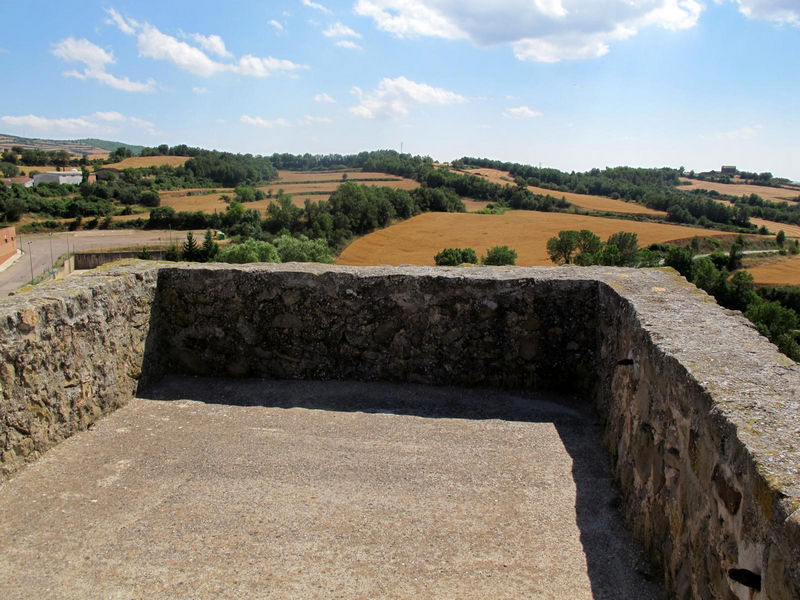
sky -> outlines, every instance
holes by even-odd
[[[0,133],[60,139],[95,137],[148,146],[179,144],[264,155],[280,152],[322,154],[394,149],[447,161],[467,155],[577,171],[623,165],[711,170],[724,165],[800,180],[800,0],[264,0],[193,1],[0,0],[4,32],[0,39]]]

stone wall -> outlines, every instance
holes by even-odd
[[[171,372],[223,376],[404,381],[467,386],[554,389],[573,392],[596,404],[605,426],[605,441],[625,499],[622,508],[636,534],[663,569],[668,592],[677,597],[800,598],[800,371],[737,314],[723,309],[671,271],[582,268],[353,268],[312,265],[233,266],[147,266],[135,264],[47,286],[0,303],[0,347],[2,396],[0,445],[4,472],[11,472],[23,461],[131,397],[138,381]]]
[[[88,426],[98,418],[122,405],[132,397],[141,374],[145,343],[149,329],[157,272],[150,267],[109,274],[99,271],[40,286],[31,291],[0,300],[0,479],[13,473],[25,463],[35,459],[57,442]]]

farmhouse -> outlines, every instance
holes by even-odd
[[[728,165],[724,165],[722,166],[721,167],[721,173],[723,174],[727,174],[734,175],[738,172],[736,166]]]
[[[46,183],[67,184],[77,185],[81,183],[83,177],[82,172],[72,168],[70,171],[58,172],[47,172],[34,175],[33,180],[33,187]]]
[[[8,259],[16,254],[17,250],[15,227],[8,227],[0,229],[0,266]]]

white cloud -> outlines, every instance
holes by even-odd
[[[208,88],[197,86],[193,86],[192,89],[193,93],[197,95],[205,95],[210,94],[210,90]]]
[[[76,40],[72,36],[61,41],[53,47],[53,54],[68,62],[82,62],[90,69],[96,69],[103,70],[107,64],[115,63],[113,54],[88,41],[84,38]]]
[[[127,20],[123,17],[113,8],[109,8],[106,12],[108,13],[110,18],[105,20],[107,24],[114,24],[124,33],[128,35],[133,35],[135,32],[135,28],[138,24],[137,22],[131,19]]]
[[[510,108],[503,112],[503,116],[509,118],[521,119],[526,118],[532,118],[542,116],[542,113],[531,109],[527,106],[523,105],[515,108]]]
[[[746,125],[734,130],[716,133],[715,137],[720,140],[737,141],[744,141],[754,139],[758,134],[758,130],[761,130],[761,125]]]
[[[321,4],[314,2],[311,0],[301,0],[301,3],[306,6],[314,9],[319,10],[327,14],[333,14],[328,8]]]
[[[274,120],[267,120],[260,117],[253,117],[246,115],[242,115],[239,121],[245,124],[267,128],[271,128],[276,126],[291,127],[291,122],[283,118],[279,118]]]
[[[326,103],[335,103],[336,101],[331,96],[326,93],[319,93],[314,96],[314,100],[317,102]]]
[[[308,115],[305,115],[304,118],[298,120],[298,125],[303,126],[309,126],[315,123],[322,123],[327,124],[332,122],[331,118]]]
[[[500,0],[490,3],[478,0],[357,0],[354,10],[359,15],[372,18],[378,28],[398,37],[428,36],[450,40],[465,39],[480,47],[510,43],[517,59],[553,62],[568,59],[582,59],[598,57],[608,53],[611,43],[629,38],[644,28],[656,26],[673,31],[694,27],[704,6],[698,0],[534,0]]]
[[[225,69],[224,65],[211,59],[201,50],[164,33],[151,25],[145,24],[138,35],[137,44],[140,56],[169,61],[182,69],[201,76],[209,76]]]
[[[327,29],[323,31],[323,35],[327,37],[352,37],[361,38],[362,35],[340,22],[336,22],[335,24],[330,25]]]
[[[766,20],[800,26],[800,6],[796,0],[732,0],[738,4],[740,12],[749,18]]]
[[[364,50],[361,46],[350,40],[339,40],[335,45],[343,48],[355,50]]]
[[[130,117],[116,111],[106,111],[78,117],[56,118],[45,117],[31,114],[22,116],[0,116],[0,121],[7,127],[34,131],[51,137],[62,135],[86,136],[101,135],[112,135],[131,130],[143,130],[151,136],[162,135],[155,127],[153,123],[137,117]]]
[[[270,57],[262,58],[248,54],[244,55],[235,63],[225,63],[213,60],[202,50],[164,33],[147,23],[142,26],[137,39],[137,45],[140,55],[158,60],[164,60],[172,63],[181,69],[200,76],[209,77],[220,72],[231,72],[242,75],[265,77],[278,72],[289,72],[308,68],[307,66],[296,64],[288,60]],[[218,49],[224,49],[224,44],[221,39]],[[218,36],[209,36],[209,38],[218,38]]]
[[[420,104],[435,104],[442,105],[466,102],[466,98],[454,92],[409,80],[404,75],[394,79],[386,78],[382,79],[376,89],[371,92],[365,92],[357,87],[352,88],[352,93],[359,99],[359,104],[349,109],[351,113],[357,116],[370,119],[381,117],[390,117],[394,118],[407,116],[410,108]]]
[[[226,58],[234,56],[227,49],[224,42],[220,36],[215,34],[205,36],[199,33],[195,33],[190,37],[193,39],[207,52]]]
[[[109,122],[118,122],[125,121],[126,117],[122,114],[113,110],[108,112],[98,112],[94,113],[94,116],[101,120]]]
[[[278,31],[283,31],[284,29],[283,25],[281,23],[274,19],[273,19],[269,21],[269,25],[273,27]]]
[[[85,66],[83,71],[72,70],[64,73],[65,76],[73,77],[81,80],[94,79],[119,90],[131,92],[149,92],[155,89],[155,81],[150,79],[146,82],[135,82],[126,77],[120,78],[106,71],[107,65],[114,63],[113,53],[107,51],[83,38],[78,40],[69,37],[54,45],[52,52],[56,56],[68,62],[82,62]]]

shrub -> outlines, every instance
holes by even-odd
[[[503,246],[497,246],[487,249],[487,255],[481,259],[482,264],[494,266],[509,265],[515,265],[517,257],[517,252],[505,245]]]
[[[446,248],[434,256],[435,264],[438,266],[455,266],[466,263],[475,264],[478,262],[477,256],[473,248],[466,248],[462,249],[458,248]]]

